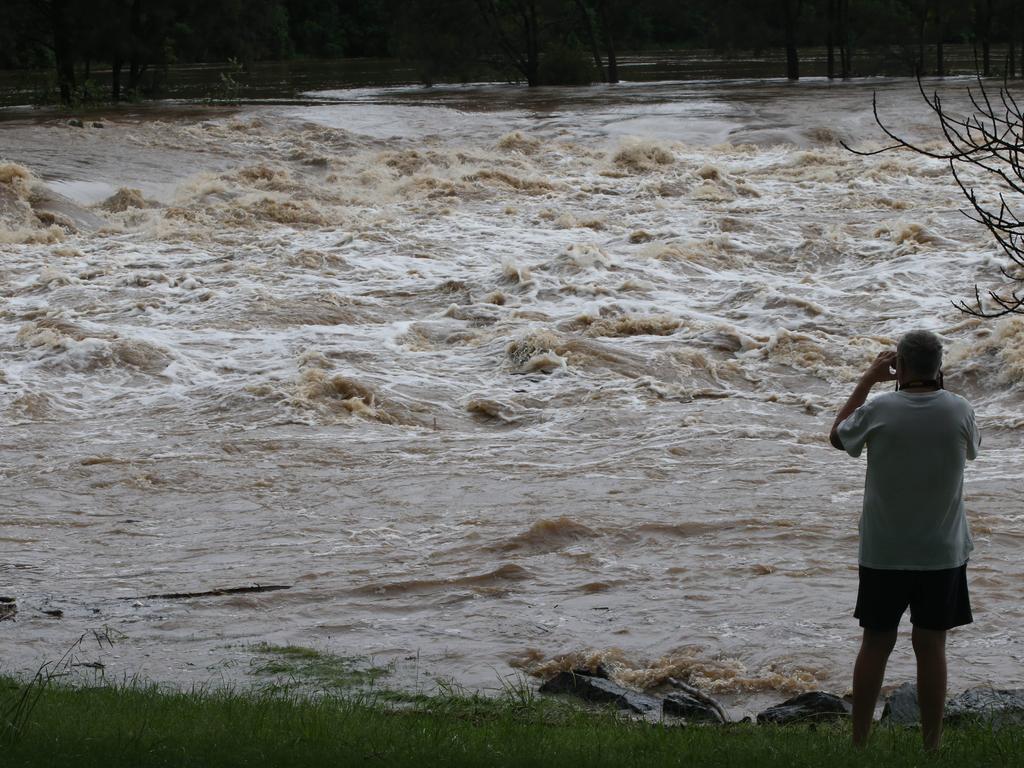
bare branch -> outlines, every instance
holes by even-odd
[[[877,91],[872,98],[872,111],[877,126],[892,143],[877,150],[856,150],[844,142],[839,142],[847,151],[860,156],[872,156],[896,150],[906,150],[921,156],[945,161],[970,208],[960,210],[963,215],[986,228],[1012,266],[1024,268],[1024,221],[1006,196],[1010,192],[1024,200],[1024,114],[1005,80],[995,102],[981,77],[977,78],[977,89],[968,88],[966,94],[974,112],[964,117],[956,117],[947,111],[937,90],[929,95],[919,74],[917,80],[920,96],[934,114],[949,151],[936,151],[904,138],[886,124],[879,114]],[[975,317],[991,319],[1013,314],[1024,314],[1024,293],[1013,289],[1008,295],[992,290],[984,292],[975,284],[973,305],[960,298],[951,302],[959,311]],[[976,168],[993,178],[1004,188],[998,192],[998,202],[984,202],[962,175],[962,166]],[[1024,283],[1024,272],[1000,266],[998,271],[1010,285]]]

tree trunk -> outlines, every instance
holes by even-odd
[[[617,68],[617,57],[611,33],[606,33],[606,45],[608,60],[608,82],[614,84],[620,83]]]
[[[925,35],[927,16],[927,6],[922,5],[921,13],[919,18],[918,31],[918,52],[916,68],[916,74],[922,77],[925,73]]]
[[[985,35],[983,47],[984,64],[986,77],[990,74],[990,43],[991,29],[993,14],[993,0],[988,0],[986,10],[986,22]]]
[[[132,0],[130,15],[129,48],[129,83],[128,88],[131,95],[137,93],[142,67],[141,57],[142,51],[141,14],[142,0]]]
[[[602,82],[608,82],[601,57],[594,29],[593,21],[591,17],[590,13],[583,0],[576,0],[576,4],[579,10],[584,24],[587,37],[596,68],[601,76]]]
[[[70,0],[53,0],[51,7],[51,24],[54,46],[54,54],[61,100],[65,104],[70,104],[76,85],[75,80],[73,38],[69,16]]]
[[[835,61],[834,50],[833,31],[836,25],[835,10],[836,0],[828,0],[826,8],[826,38],[827,60],[827,76],[829,80],[834,79],[835,75]]]
[[[123,66],[123,59],[119,53],[114,56],[112,63],[112,99],[115,103],[121,100],[121,70]]]
[[[944,47],[945,25],[943,18],[943,0],[935,0],[934,7],[936,30],[936,75],[940,77],[945,77],[944,58]]]
[[[603,35],[608,63],[608,83],[619,83],[619,78],[617,70],[617,58],[614,38],[608,18],[607,7],[607,0],[599,0],[598,6],[599,20]]]
[[[976,36],[981,45],[982,53],[982,73],[984,77],[990,77],[990,36],[992,9],[992,0],[977,0],[975,7]]]
[[[847,18],[848,20],[848,8],[849,0],[838,0],[838,12],[837,29],[840,51],[840,56],[841,76],[844,80],[849,78],[851,73],[851,59]]]
[[[523,13],[527,40],[527,70],[526,74],[528,85],[535,86],[540,84],[539,69],[539,50],[537,9],[535,0],[527,0]]]
[[[799,62],[796,44],[796,18],[797,12],[793,6],[792,0],[782,0],[784,20],[786,63],[787,78],[794,81],[799,79]]]
[[[1016,3],[1010,5],[1011,10],[1009,40],[1009,48],[1008,77],[1012,79],[1016,77],[1016,47],[1017,25],[1017,17],[1018,13]],[[1024,74],[1024,66],[1022,66],[1022,74]]]
[[[511,9],[502,9],[492,0],[477,0],[477,6],[486,24],[494,35],[499,48],[515,69],[524,76],[529,87],[540,85],[539,70],[539,33],[537,25],[536,0],[518,0]],[[511,22],[514,33],[510,35],[506,30],[506,21]]]

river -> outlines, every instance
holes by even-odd
[[[903,153],[856,157],[838,144],[882,145],[871,116],[872,90],[892,124],[927,142],[938,136],[911,80],[638,82],[570,89],[494,85],[318,90],[293,101],[220,108],[180,102],[89,118],[81,129],[47,113],[15,114],[0,122],[1,471],[0,578],[20,607],[15,621],[0,624],[3,669],[24,674],[91,632],[78,657],[101,663],[108,680],[134,675],[174,683],[247,682],[255,643],[297,644],[394,665],[392,684],[405,688],[442,677],[473,689],[494,689],[501,680],[603,659],[623,683],[649,688],[672,676],[688,677],[742,712],[808,688],[847,692],[859,634],[855,619],[857,523],[865,464],[828,447],[827,428],[862,368],[910,327],[929,327],[946,342],[946,385],[974,401],[984,435],[984,454],[967,469],[967,505],[977,547],[970,568],[976,623],[950,635],[950,685],[1023,685],[1021,634],[1024,321],[969,319],[950,303],[998,280],[999,255],[985,230],[961,215],[962,199],[943,162]],[[178,600],[143,596],[255,584],[289,585],[289,590]],[[909,637],[902,637],[886,682],[914,677]],[[41,219],[27,207],[48,191],[67,197]],[[955,100],[970,81],[949,79],[940,85]]]

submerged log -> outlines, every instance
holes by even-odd
[[[696,687],[673,677],[669,677],[668,682],[679,691],[669,694],[663,702],[663,712],[691,720],[709,722],[725,723],[729,721],[724,709],[716,700]]]
[[[682,691],[677,691],[667,695],[662,704],[663,714],[679,717],[692,722],[707,722],[719,724],[727,722],[720,708],[715,708],[699,698]]]
[[[224,588],[195,592],[158,593],[145,595],[138,597],[124,597],[120,599],[129,600],[158,599],[187,599],[191,598],[220,596],[249,593],[257,593],[291,589],[293,587],[286,585],[256,585],[251,586]]]

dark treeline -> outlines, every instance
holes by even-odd
[[[800,47],[825,47],[829,77],[871,74],[854,72],[851,53],[855,49],[899,49],[910,73],[945,75],[944,46],[952,43],[974,45],[980,70],[987,75],[996,70],[1016,75],[1017,41],[1023,40],[1021,0],[2,0],[3,18],[0,22],[0,68],[51,68],[63,102],[87,97],[120,99],[156,93],[171,66],[191,63],[235,61],[241,69],[256,61],[294,58],[397,57],[414,63],[422,81],[471,78],[487,71],[533,85],[618,81],[618,52],[680,48],[706,48],[721,52],[774,49],[785,53],[784,76],[800,78]],[[1008,55],[993,62],[993,43]]]

